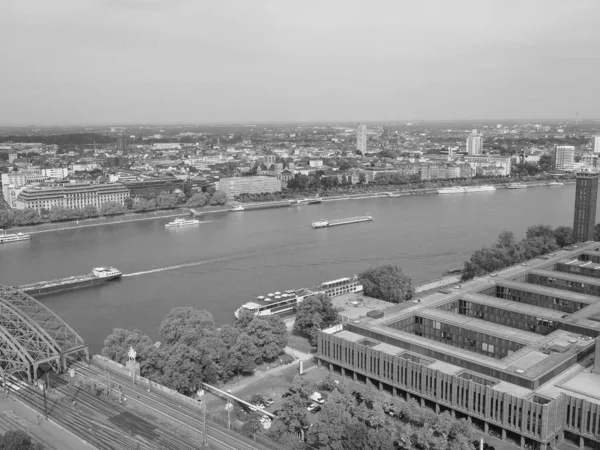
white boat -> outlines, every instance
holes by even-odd
[[[452,187],[439,189],[436,191],[440,194],[452,194],[463,193],[465,192],[464,188],[459,186],[454,186],[456,187]]]
[[[6,234],[6,232],[4,232],[0,237],[0,244],[28,240],[31,238],[29,234],[25,234],[20,232],[15,234]]]
[[[196,219],[188,219],[178,218],[173,221],[166,224],[165,223],[165,227],[179,227],[186,226],[195,225],[200,223],[200,221]]]
[[[564,182],[552,181],[553,182],[548,182],[547,185],[550,186],[564,186]]]
[[[526,184],[518,183],[511,183],[506,187],[509,189],[524,189],[528,187]]]
[[[229,209],[230,212],[236,212],[243,211],[245,210],[244,206],[240,205],[234,205],[236,206],[231,206]]]
[[[321,220],[314,222],[311,224],[312,228],[321,228],[326,227],[330,224],[329,223],[327,220],[321,219]]]
[[[467,192],[478,192],[491,191],[495,191],[496,187],[492,185],[481,185],[477,186],[466,186],[462,188]]]

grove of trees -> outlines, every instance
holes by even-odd
[[[547,225],[535,225],[528,228],[525,237],[518,242],[511,231],[503,231],[499,236],[496,244],[489,248],[485,247],[475,251],[471,256],[469,261],[465,261],[462,277],[463,281],[508,267],[554,251],[560,248],[574,243],[571,227],[561,226],[553,228]],[[595,229],[600,238],[600,223]]]
[[[352,393],[345,383],[337,383],[329,376],[319,382],[303,379],[296,376],[291,389],[292,395],[284,399],[280,414],[266,434],[283,448],[295,450],[313,448],[339,450],[352,450],[371,449],[375,450],[408,449],[417,448],[421,450],[472,450],[470,426],[465,419],[455,419],[447,412],[437,414],[430,410],[422,407],[413,399],[403,406],[391,404],[382,393],[370,383],[360,396]],[[313,426],[309,425],[306,407],[310,394],[316,390],[326,393],[327,399],[319,414],[319,419]]]
[[[295,321],[293,327],[294,331],[302,333],[309,338],[310,342],[313,346],[317,344],[317,334],[319,330],[332,326],[338,321],[338,314],[334,307],[331,299],[326,294],[318,294],[307,298],[298,305]]]
[[[43,450],[44,447],[39,443],[34,443],[29,435],[25,431],[19,430],[8,430],[4,434],[0,434],[0,450]]]
[[[404,274],[396,265],[385,265],[368,269],[362,272],[358,276],[359,280],[364,288],[364,293],[368,296],[394,303],[400,303],[411,299],[414,294],[414,288],[409,277]]]
[[[191,307],[178,307],[171,310],[164,318],[159,329],[160,342],[155,342],[139,330],[115,329],[105,340],[101,354],[123,365],[127,360],[127,352],[131,346],[136,350],[141,375],[186,395],[192,395],[202,382],[213,383],[220,381],[225,382],[239,375],[252,373],[257,365],[274,360],[280,355],[287,344],[287,329],[282,319],[278,316],[257,317],[249,311],[242,311],[234,325],[225,325],[217,330],[213,317],[207,310],[197,310]]]

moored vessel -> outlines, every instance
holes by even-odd
[[[436,191],[440,194],[449,194],[464,193],[465,191],[463,187],[457,186],[453,186],[455,187],[441,188]]]
[[[87,287],[95,285],[118,278],[122,277],[122,272],[113,267],[97,267],[92,269],[91,273],[84,275],[80,275],[57,279],[48,281],[44,281],[18,286],[16,288],[28,294],[33,296],[49,294],[67,290]]]
[[[232,212],[238,212],[243,211],[245,210],[244,206],[240,204],[241,205],[238,205],[230,206],[229,211]]]
[[[311,223],[312,228],[321,228],[337,226],[341,225],[357,223],[369,221],[374,221],[373,217],[369,215],[360,216],[338,219],[334,219],[329,221],[324,219]]]
[[[280,314],[295,310],[298,304],[307,298],[314,295],[323,294],[333,297],[350,293],[357,293],[363,291],[363,287],[356,275],[352,277],[346,277],[322,283],[320,286],[309,288],[303,288],[295,290],[287,290],[281,295],[279,300],[274,300],[274,294],[270,294],[266,296],[258,296],[257,300],[267,302],[267,304],[254,302],[249,302],[244,304],[235,311],[235,318],[239,317],[240,311],[245,310],[251,311],[256,315],[269,315]]]
[[[17,234],[8,234],[4,231],[2,235],[0,235],[0,244],[15,242],[21,241],[30,240],[31,236],[29,234],[25,234],[21,232],[15,233]]]
[[[526,184],[520,183],[509,183],[507,186],[508,189],[524,189],[528,187]]]
[[[564,186],[564,182],[552,181],[547,183],[548,186]]]
[[[173,221],[166,224],[165,223],[165,227],[181,227],[186,226],[195,225],[200,223],[200,221],[196,219],[188,219],[178,218]]]

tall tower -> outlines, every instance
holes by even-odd
[[[575,207],[574,211],[573,234],[573,238],[575,242],[583,242],[593,240],[594,236],[596,216],[596,209],[598,190],[599,173],[591,173],[583,172],[577,174],[576,181]]]
[[[482,134],[477,133],[477,129],[473,129],[471,135],[467,136],[466,144],[466,148],[468,156],[477,156],[482,154],[483,146],[483,139]]]
[[[359,152],[363,155],[366,153],[367,147],[367,129],[366,125],[362,124],[359,124],[357,128],[357,138],[356,147]]]
[[[557,170],[568,171],[572,171],[574,164],[574,154],[575,150],[574,146],[560,145],[556,146],[555,155],[555,167]]]
[[[127,155],[127,151],[128,141],[127,136],[123,134],[118,134],[117,137],[117,151],[122,153],[123,156]]]
[[[594,135],[593,148],[593,152],[596,154],[600,153],[600,135],[596,135],[595,137]]]

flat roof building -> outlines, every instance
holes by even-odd
[[[459,417],[469,418],[473,424],[485,432],[492,431],[535,449],[555,448],[560,441],[569,441],[580,447],[596,445],[600,442],[600,358],[594,362],[594,356],[600,349],[596,339],[600,336],[600,270],[582,271],[588,267],[600,267],[600,243],[588,242],[575,249],[566,250],[505,269],[499,273],[477,278],[453,289],[442,291],[386,309],[384,318],[365,318],[341,324],[319,332],[316,357],[319,363],[356,380],[372,382],[382,390],[405,399],[415,398],[423,405],[429,405],[437,412],[447,410]]]
[[[254,194],[280,192],[282,188],[281,185],[281,181],[276,178],[267,176],[254,176],[252,177],[221,178],[219,181],[219,190],[227,194],[228,198],[232,199],[241,194]]]
[[[122,183],[106,183],[100,184],[78,183],[71,183],[58,185],[25,187],[17,196],[16,205],[17,209],[34,209],[40,212],[42,208],[50,210],[53,206],[76,208],[82,208],[88,205],[92,205],[99,208],[106,202],[115,202],[123,204],[126,197],[129,196],[129,191]]]

